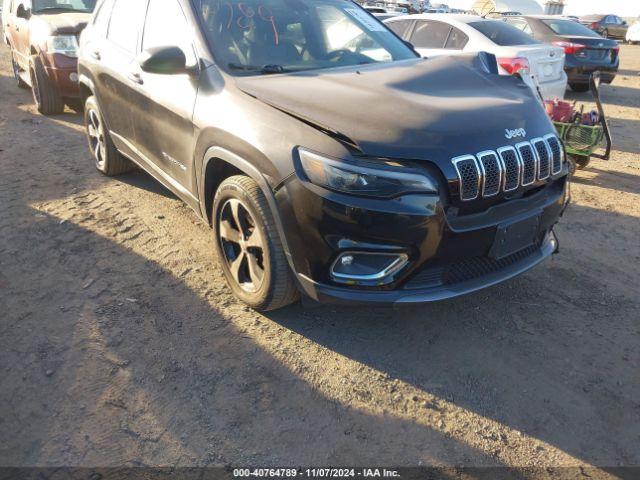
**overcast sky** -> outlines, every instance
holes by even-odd
[[[594,13],[605,13],[616,14],[625,17],[636,17],[640,16],[640,0],[567,0],[566,4],[565,13],[571,15],[582,15]],[[454,8],[470,8],[474,1],[472,0],[441,0],[432,0],[432,3],[445,3]],[[542,5],[545,0],[538,0]]]

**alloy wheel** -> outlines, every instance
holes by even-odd
[[[263,236],[253,216],[239,199],[229,199],[220,210],[217,226],[218,235],[228,269],[238,286],[247,292],[252,293],[258,291],[264,282],[265,274],[264,258],[265,254],[265,246]]]
[[[103,126],[98,113],[92,108],[88,113],[87,131],[88,133],[91,152],[98,166],[101,167],[105,161],[106,155],[106,145]]]

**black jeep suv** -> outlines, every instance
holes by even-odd
[[[214,228],[214,245],[230,287],[240,299],[256,309],[276,309],[296,300],[300,293],[321,301],[416,303],[449,298],[501,282],[533,267],[558,249],[553,229],[568,202],[567,166],[561,142],[538,99],[521,79],[498,75],[496,59],[487,54],[425,60],[375,18],[350,0],[103,0],[81,39],[79,70],[89,145],[98,169],[108,175],[122,173],[137,164],[178,195]]]

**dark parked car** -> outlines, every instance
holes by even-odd
[[[580,23],[586,26],[600,35],[605,38],[619,39],[624,40],[628,29],[628,25],[626,21],[615,15],[591,15],[589,16],[584,16],[579,19]]]
[[[300,292],[316,300],[385,303],[419,303],[453,297],[504,281],[533,267],[556,251],[557,243],[553,230],[568,202],[568,169],[561,144],[539,100],[521,79],[499,75],[495,57],[483,54],[425,60],[369,13],[349,0],[105,0],[82,36],[79,68],[89,146],[98,169],[109,176],[127,171],[135,162],[191,206],[214,229],[213,244],[230,287],[239,298],[256,309],[276,309],[296,300]]]
[[[90,19],[97,0],[4,0],[3,20],[4,39],[11,49],[13,73],[19,86],[23,88],[32,88],[34,100],[39,111],[44,114],[51,114],[63,112],[65,103],[72,103],[79,99],[79,88],[77,70],[77,56],[78,38],[82,30]]]
[[[601,74],[601,81],[606,84],[613,82],[618,71],[620,61],[619,56],[620,46],[615,40],[605,39],[582,24],[569,19],[564,19],[553,16],[519,16],[517,17],[504,17],[504,21],[526,32],[541,41],[563,47],[566,55],[565,68],[571,88],[576,91],[583,92],[589,90],[589,80],[592,74],[598,70]]]

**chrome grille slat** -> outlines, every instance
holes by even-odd
[[[451,159],[459,179],[459,194],[462,201],[470,201],[479,198],[487,198],[495,196],[502,192],[506,193],[514,191],[521,187],[532,185],[538,181],[546,180],[562,171],[564,156],[563,145],[556,135],[550,134],[540,138],[533,138],[531,142],[525,141],[513,146],[505,146],[497,149],[497,151],[489,150],[481,152],[475,155],[465,155]]]
[[[477,199],[480,192],[481,172],[478,166],[475,156],[471,155],[460,156],[452,160],[460,181],[460,196],[463,201],[468,201]]]
[[[503,166],[504,178],[503,190],[506,192],[510,192],[515,190],[520,186],[521,178],[522,166],[520,162],[519,157],[514,147],[509,146],[498,149],[498,154]]]
[[[552,156],[552,174],[556,175],[561,172],[562,168],[563,158],[564,157],[562,145],[558,138],[554,135],[548,135],[544,137],[550,149]]]
[[[522,182],[522,186],[526,186],[531,185],[535,182],[538,168],[537,167],[537,158],[532,145],[528,142],[522,142],[516,145],[516,149],[520,157],[521,162],[523,166]]]
[[[482,175],[482,197],[491,197],[497,195],[500,191],[502,183],[503,167],[496,152],[490,151],[486,151],[478,154],[477,157]]]
[[[546,142],[543,138],[536,138],[531,141],[532,146],[537,157],[537,163],[538,167],[537,172],[537,179],[542,181],[550,177],[551,173],[551,154]]]

